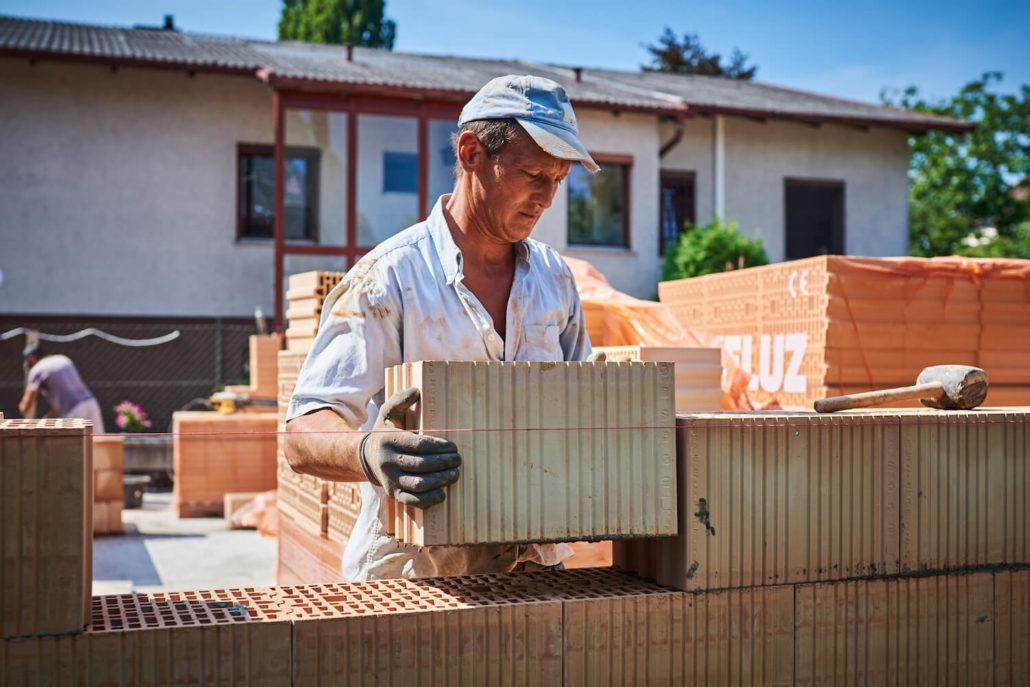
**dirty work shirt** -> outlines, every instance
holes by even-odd
[[[93,395],[85,385],[72,361],[65,355],[49,355],[40,359],[29,371],[27,390],[39,390],[61,417],[70,417],[69,413],[77,406],[85,401],[93,399]]]
[[[319,330],[299,376],[287,413],[288,420],[324,407],[335,409],[352,428],[371,429],[384,399],[384,370],[396,364],[426,360],[513,361],[584,361],[591,352],[580,302],[570,270],[555,250],[530,238],[516,245],[516,268],[506,315],[506,339],[500,339],[486,310],[462,282],[462,256],[451,235],[442,210],[450,196],[441,196],[428,218],[383,242],[357,263],[324,302]],[[409,578],[510,571],[523,560],[552,566],[572,552],[566,544],[418,547],[402,543],[383,532],[378,516],[385,491],[363,481],[361,511],[344,553],[342,574],[350,581],[404,577]]]

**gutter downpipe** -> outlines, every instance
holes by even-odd
[[[659,158],[663,157],[681,141],[684,131],[685,121],[687,114],[687,106],[683,105],[676,111],[675,130],[672,136],[659,150]]]
[[[725,219],[725,124],[723,115],[715,114],[713,118],[713,171],[714,213],[721,221]]]

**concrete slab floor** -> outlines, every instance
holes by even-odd
[[[249,586],[270,586],[275,585],[276,541],[262,536],[255,530],[229,530],[221,518],[178,518],[171,508],[172,492],[145,492],[142,509],[123,509],[124,535],[95,536],[93,551],[93,594],[116,594],[132,592],[194,590]]]

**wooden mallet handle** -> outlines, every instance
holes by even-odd
[[[817,400],[813,403],[816,412],[825,413],[866,407],[896,401],[937,397],[944,393],[944,386],[940,381],[905,387],[859,393]]]

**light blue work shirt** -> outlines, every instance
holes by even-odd
[[[398,363],[426,360],[520,361],[585,361],[591,351],[581,304],[570,269],[554,249],[530,238],[515,245],[516,269],[507,307],[505,340],[499,336],[487,311],[463,282],[462,255],[452,237],[442,210],[450,196],[440,197],[428,218],[383,242],[356,263],[324,302],[319,330],[301,371],[287,413],[287,420],[326,407],[334,409],[352,428],[371,429],[384,399],[385,370]],[[403,577],[408,578],[509,571],[523,560],[552,566],[572,552],[566,544],[418,547],[400,542],[384,532],[378,516],[386,492],[366,482],[361,483],[362,509],[343,555],[343,575],[350,581]]]

